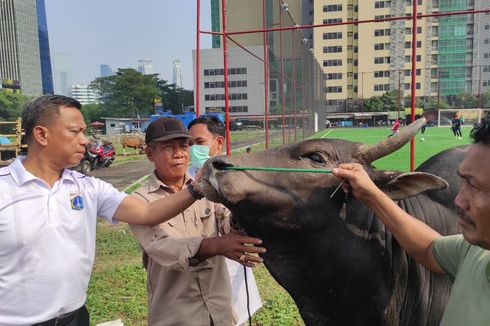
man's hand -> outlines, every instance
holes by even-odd
[[[346,179],[349,181],[347,183],[343,182],[342,187],[345,192],[352,190],[352,194],[358,199],[363,201],[377,192],[379,189],[372,181],[367,173],[361,165],[357,163],[349,163],[347,164],[340,164],[339,167],[333,169],[332,173],[340,179]]]
[[[267,252],[265,248],[256,246],[262,244],[262,240],[255,238],[242,235],[233,232],[222,236],[211,238],[203,239],[201,246],[196,256],[198,258],[202,260],[219,255],[222,255],[230,259],[234,260],[247,267],[255,267],[257,263],[262,263],[263,259],[257,255]]]

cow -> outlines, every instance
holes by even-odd
[[[381,221],[360,201],[340,190],[335,192],[340,180],[331,174],[303,173],[282,174],[260,171],[233,171],[225,168],[235,166],[257,166],[291,168],[330,169],[346,162],[357,162],[362,164],[375,183],[405,210],[444,235],[461,233],[453,202],[460,182],[454,171],[465,155],[466,147],[454,148],[439,154],[423,163],[416,171],[409,173],[376,170],[371,163],[399,149],[410,140],[426,121],[422,117],[395,135],[373,145],[358,143],[336,139],[313,139],[260,152],[230,157],[215,157],[205,162],[200,187],[208,199],[225,204],[231,211],[234,218],[250,236],[261,238],[268,252],[263,255],[265,265],[273,277],[291,294],[306,325],[394,325],[401,326],[424,325],[438,325],[449,295],[451,284],[447,276],[430,272],[407,255]]]
[[[137,153],[136,152],[139,148],[139,154],[140,154],[144,153],[145,143],[144,139],[131,135],[123,135],[121,138],[121,144],[123,148],[123,154],[126,155],[125,151],[126,147],[135,149],[134,150],[135,155]]]

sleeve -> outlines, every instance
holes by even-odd
[[[195,266],[189,266],[190,259],[195,256],[199,249],[203,238],[202,237],[180,238],[170,237],[164,229],[158,225],[154,226],[142,225],[136,225],[130,224],[130,228],[141,246],[148,256],[160,265],[173,270],[182,271],[195,271],[208,268],[213,268],[214,264],[208,260],[201,262]],[[131,195],[141,200],[146,200],[145,197],[137,193]]]
[[[95,182],[96,193],[97,199],[97,215],[105,219],[111,223],[115,225],[118,221],[113,218],[116,211],[122,201],[127,195],[127,194],[118,190],[110,184],[97,178],[93,178]]]
[[[436,260],[441,267],[445,272],[451,279],[451,281],[454,281],[460,267],[471,245],[464,239],[462,235],[454,235],[440,238],[434,241],[432,249]]]

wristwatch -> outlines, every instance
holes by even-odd
[[[194,187],[193,182],[192,182],[188,184],[187,183],[187,188],[194,199],[199,200],[203,198],[204,196],[201,192],[197,191]]]

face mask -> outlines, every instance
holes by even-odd
[[[210,148],[210,146],[206,145],[192,145],[190,148],[190,157],[191,165],[194,166],[198,167],[202,167],[206,160],[210,158],[209,152]]]
[[[190,157],[191,165],[194,166],[199,167],[199,168],[203,166],[206,160],[210,158],[210,154],[209,152],[212,145],[217,138],[216,137],[210,145],[192,145],[190,148]]]

